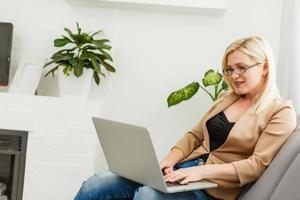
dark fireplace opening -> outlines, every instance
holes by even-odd
[[[0,200],[22,200],[24,179],[26,152],[28,132],[25,131],[7,130],[0,129]]]

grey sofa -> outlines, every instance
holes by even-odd
[[[300,200],[300,114],[297,117],[297,127],[293,135],[291,135],[262,176],[253,184],[248,186],[241,194],[237,200]]]

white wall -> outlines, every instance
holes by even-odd
[[[139,124],[146,125],[152,130],[154,143],[158,151],[159,158],[163,156],[174,142],[180,138],[184,132],[191,128],[208,108],[211,102],[207,95],[201,91],[190,101],[172,108],[167,109],[166,98],[170,92],[183,86],[193,81],[200,81],[203,74],[210,67],[219,68],[225,47],[232,41],[240,37],[257,34],[266,37],[270,42],[274,49],[277,58],[280,30],[280,17],[282,0],[228,0],[228,10],[222,15],[190,14],[157,11],[130,10],[96,7],[92,6],[77,6],[66,0],[29,0],[23,1],[12,0],[3,2],[0,8],[0,20],[14,23],[13,51],[11,77],[13,74],[21,59],[45,61],[56,49],[53,48],[53,39],[63,34],[63,27],[75,28],[75,22],[79,22],[84,30],[94,31],[100,29],[105,30],[105,37],[111,38],[113,49],[113,54],[117,71],[110,79],[108,101],[106,107],[108,111],[105,115],[113,119]],[[42,80],[39,89],[39,95],[57,95],[57,87],[56,80],[50,77]],[[101,99],[101,89],[94,87],[90,98]]]

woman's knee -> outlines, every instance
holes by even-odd
[[[133,200],[157,200],[158,198],[160,192],[161,194],[161,192],[154,189],[148,186],[142,186],[138,188],[135,193]]]
[[[98,174],[91,177],[86,181],[81,186],[80,190],[75,198],[75,200],[84,200],[105,199],[111,199],[132,197],[134,193],[134,192],[140,185],[140,184],[130,181],[117,175],[110,172],[106,172],[104,173]]]
[[[95,175],[91,177],[82,183],[82,184],[79,191],[74,199],[75,200],[91,199],[91,193],[93,185],[92,186],[91,182],[95,182],[91,180],[95,179]]]
[[[100,174],[96,174],[88,178],[87,180],[83,182],[81,187],[78,193],[75,198],[75,200],[80,200],[87,199],[85,200],[94,199],[94,196],[97,196],[98,193],[106,189],[106,185],[109,181],[110,180],[114,179],[116,175],[115,175],[110,172],[105,172],[105,173],[98,175]]]

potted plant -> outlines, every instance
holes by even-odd
[[[83,90],[79,95],[87,96],[89,91],[90,85],[92,81],[92,77],[97,85],[101,84],[100,83],[100,76],[106,77],[103,68],[104,68],[107,73],[116,71],[112,65],[113,59],[110,54],[111,46],[107,43],[111,42],[109,40],[104,38],[98,39],[93,38],[98,34],[103,31],[99,31],[92,33],[87,33],[82,31],[78,23],[76,23],[77,27],[77,32],[73,33],[69,28],[63,28],[67,34],[61,37],[54,40],[54,47],[60,48],[60,50],[54,53],[51,58],[51,61],[47,62],[44,66],[45,67],[55,64],[53,68],[46,73],[45,77],[50,74],[55,75],[56,70],[62,71],[59,74],[59,87],[61,95],[65,95],[63,91],[64,87],[68,87],[67,94],[75,94],[79,92],[81,85]],[[73,80],[73,83],[61,83],[66,80]],[[78,79],[85,79],[85,83],[81,83]],[[70,86],[74,86],[73,90],[69,88]]]
[[[180,103],[189,99],[195,95],[198,91],[200,87],[203,90],[210,96],[213,101],[217,100],[221,92],[228,89],[228,86],[223,79],[223,78],[222,74],[217,71],[212,70],[214,69],[209,69],[204,75],[203,79],[202,77],[202,81],[203,87],[200,83],[196,82],[193,82],[182,88],[173,92],[169,95],[167,99],[168,107],[170,107]],[[213,86],[213,89],[214,88],[212,92],[207,88]]]

